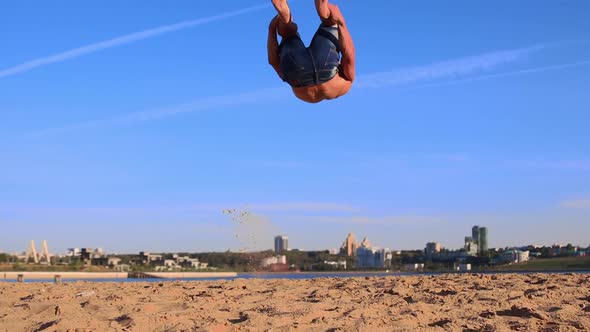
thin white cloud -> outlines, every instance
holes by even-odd
[[[278,202],[240,203],[236,202],[226,203],[215,203],[180,205],[170,205],[160,206],[154,205],[146,206],[110,207],[80,207],[74,208],[62,207],[24,206],[0,206],[0,217],[9,215],[30,217],[31,220],[36,219],[40,220],[60,216],[70,216],[74,218],[79,218],[86,216],[123,217],[128,218],[129,221],[167,216],[186,218],[197,217],[209,217],[217,215],[221,215],[222,211],[234,209],[251,211],[256,213],[269,212],[299,212],[303,213],[332,212],[360,212],[359,208],[347,204],[331,202],[286,202]]]
[[[553,160],[545,158],[531,158],[529,159],[485,159],[479,160],[479,166],[485,168],[499,168],[504,169],[504,168],[521,170],[542,171],[552,171],[565,172],[586,173],[590,171],[590,160],[586,159],[553,159]]]
[[[590,171],[590,159],[549,159],[546,157],[530,157],[526,159],[496,157],[480,156],[475,154],[459,153],[419,153],[414,155],[410,155],[400,159],[392,159],[384,158],[371,162],[375,164],[392,164],[401,160],[406,162],[415,161],[420,162],[426,160],[436,160],[438,164],[442,162],[450,163],[472,168],[482,168],[487,170],[500,168],[536,170],[576,171],[581,172]]]
[[[380,216],[376,217],[370,216],[289,216],[282,219],[300,222],[308,221],[309,222],[360,225],[409,225],[436,224],[445,222],[444,218],[429,216]]]
[[[247,162],[245,163],[261,167],[276,168],[298,169],[303,168],[307,165],[306,164],[302,162],[297,161],[279,160],[256,160],[258,161],[253,161]]]
[[[234,223],[216,207],[209,213],[197,216],[183,213],[184,209],[178,210],[174,207],[160,211],[138,208],[112,208],[104,212],[100,209],[24,207],[16,208],[0,207],[0,227],[11,231],[0,233],[1,250],[12,251],[25,249],[29,240],[48,240],[51,249],[87,246],[105,248],[108,252],[167,251],[217,251],[235,247],[235,234],[240,236],[240,242],[255,240],[268,248],[272,246],[272,238],[277,234],[287,234],[293,247],[322,249],[339,245],[349,231],[361,237],[367,236],[372,242],[399,249],[423,248],[426,242],[436,241],[451,249],[462,248],[464,236],[470,234],[472,225],[488,226],[490,247],[517,246],[531,244],[550,245],[554,243],[587,245],[590,228],[587,211],[580,209],[550,209],[538,211],[518,210],[500,212],[478,211],[459,213],[439,211],[436,216],[387,215],[377,216],[328,216],[319,213],[315,216],[287,214],[267,220],[273,225],[273,229],[255,219],[256,226],[236,232]],[[265,216],[262,212],[252,211],[255,216]],[[309,232],[310,226],[319,232]],[[114,226],[119,232],[111,232]],[[129,234],[138,235],[129,238]]]
[[[478,55],[460,58],[448,61],[437,62],[429,65],[410,68],[398,69],[390,71],[372,74],[363,77],[358,80],[357,87],[361,88],[380,87],[392,85],[404,85],[424,81],[428,81],[458,77],[490,70],[494,69],[500,65],[511,63],[521,60],[527,57],[532,53],[540,50],[545,47],[541,45],[517,49],[492,52]]]
[[[108,125],[120,125],[157,120],[181,114],[214,109],[236,105],[243,105],[257,103],[266,103],[283,99],[289,96],[289,91],[283,87],[275,87],[256,90],[248,92],[217,96],[199,99],[184,103],[150,110],[133,112],[110,118],[81,122],[63,126],[44,129],[26,134],[25,137],[34,138],[75,130],[88,129]]]
[[[560,203],[560,206],[567,208],[582,209],[590,209],[590,199],[576,199],[578,200],[574,200],[564,201]]]
[[[416,89],[438,87],[472,82],[486,80],[491,79],[525,75],[530,74],[559,70],[590,65],[590,60],[583,60],[581,61],[563,64],[536,67],[527,69],[506,72],[493,74],[481,75],[467,78],[448,81],[437,83],[423,85],[419,85],[411,88]]]
[[[264,9],[269,7],[270,3],[261,5],[253,6],[234,11],[227,12],[212,16],[173,24],[150,29],[122,36],[96,43],[77,48],[53,55],[32,60],[0,71],[0,78],[6,77],[29,71],[36,68],[64,61],[111,48],[162,35],[168,33],[186,29],[205,24],[245,14]]]
[[[227,106],[240,105],[277,100],[283,98],[288,95],[286,90],[281,87],[276,87],[272,88],[268,88],[247,92],[228,95],[209,97],[178,105],[166,108],[147,111],[141,111],[121,116],[116,119],[122,122],[137,122],[155,120],[168,117],[175,115],[197,111],[201,110],[205,110]]]
[[[520,59],[531,52],[541,48],[541,45],[517,50],[497,52],[424,66],[411,69],[372,74],[359,78],[361,87],[374,88],[389,85],[408,85],[403,88],[426,88],[450,85],[490,79],[524,75],[529,74],[590,65],[590,60],[547,66],[543,66],[501,73],[482,75],[430,84],[413,86],[410,85],[423,81],[452,78],[463,75],[472,74],[480,70],[488,70],[500,64]],[[291,98],[289,87],[281,86],[239,93],[203,98],[189,102],[151,110],[134,112],[115,117],[71,124],[59,127],[53,127],[25,134],[25,137],[33,138],[70,131],[108,125],[132,124],[139,122],[161,119],[181,114],[216,109],[228,106],[264,103]]]
[[[465,162],[470,160],[471,158],[470,156],[464,153],[420,153],[416,156],[429,160],[430,159],[446,161],[451,162]]]
[[[356,212],[360,211],[359,208],[352,206],[344,204],[332,203],[327,203],[319,202],[321,203],[311,202],[299,202],[295,203],[282,203],[264,204],[260,204],[248,205],[254,211],[271,212],[303,211],[308,212]]]

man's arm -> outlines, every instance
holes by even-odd
[[[336,5],[329,4],[331,19],[339,26],[339,33],[340,47],[342,55],[341,66],[341,72],[342,76],[351,82],[355,80],[355,47],[351,36],[342,13]]]
[[[270,65],[274,68],[274,69],[282,80],[283,76],[280,67],[279,46],[277,36],[277,30],[279,22],[278,15],[270,22],[269,27],[267,43],[268,61]]]
[[[342,57],[341,64],[341,68],[343,76],[351,82],[355,80],[355,47],[347,27],[345,24],[339,26],[339,34],[341,43],[340,48],[341,46]]]

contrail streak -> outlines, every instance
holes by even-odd
[[[199,99],[189,102],[159,109],[129,113],[115,117],[99,120],[77,123],[60,127],[49,128],[27,134],[26,137],[31,138],[37,138],[48,135],[78,129],[87,129],[91,127],[110,125],[117,125],[156,120],[181,114],[207,110],[229,106],[237,105],[256,104],[264,102],[271,102],[289,97],[289,92],[286,87],[278,86],[279,87],[263,89],[242,93],[231,94]],[[539,67],[507,72],[476,76],[474,77],[421,85],[404,87],[400,87],[401,90],[409,90],[445,86],[484,80],[530,74],[576,67],[581,66],[590,65],[590,59],[577,62]],[[374,85],[366,86],[367,88],[376,87],[382,87],[392,83],[382,81],[380,85]],[[406,83],[408,84],[415,83],[413,79]],[[367,77],[373,77],[376,74],[372,74]],[[394,82],[394,86],[400,83]]]
[[[455,80],[437,83],[427,84],[413,87],[409,87],[406,89],[417,89],[435,87],[452,85],[490,79],[507,77],[523,75],[543,72],[564,69],[582,66],[590,65],[590,60],[585,60],[571,63],[554,65],[533,68],[500,73],[476,76],[476,77]]]
[[[437,62],[423,66],[406,68],[367,75],[361,78],[356,86],[360,88],[378,87],[392,85],[405,85],[420,81],[433,80],[450,77],[463,76],[477,72],[488,71],[500,65],[515,62],[527,57],[534,52],[541,50],[547,46],[541,45],[517,49],[497,51],[473,56],[460,58],[448,61]]]
[[[172,32],[186,29],[200,25],[233,17],[268,8],[271,4],[266,4],[249,7],[238,10],[204,18],[176,23],[126,35],[77,48],[53,55],[29,61],[0,71],[0,78],[6,77],[29,71],[39,67],[64,61],[106,49],[154,37]]]
[[[207,110],[237,105],[243,105],[275,102],[282,99],[290,97],[289,92],[284,86],[261,89],[253,91],[209,97],[202,98],[184,103],[156,109],[132,112],[109,118],[88,121],[76,123],[59,127],[55,127],[37,131],[24,135],[28,138],[37,138],[53,134],[75,130],[81,130],[93,128],[101,126],[118,125],[122,125],[148,121],[153,121],[181,114]]]

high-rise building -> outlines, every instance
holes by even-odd
[[[349,233],[346,239],[341,248],[341,252],[342,254],[350,257],[354,255],[356,250],[358,247],[357,242],[356,244],[354,234],[350,233]]]
[[[475,244],[479,245],[480,231],[480,227],[478,226],[473,226],[472,229],[472,240]]]
[[[369,240],[365,237],[361,243],[361,245],[359,246],[370,248],[372,248],[372,246]]]
[[[465,245],[464,248],[468,255],[472,256],[476,256],[478,253],[478,245],[474,242],[476,241],[471,240],[471,237],[466,237]]]
[[[426,257],[431,257],[436,254],[440,253],[441,249],[441,247],[440,243],[436,242],[431,242],[426,244],[425,253]]]
[[[288,250],[288,237],[283,235],[279,235],[274,238],[275,251],[277,253],[281,253]]]
[[[478,245],[480,253],[487,253],[488,251],[488,231],[487,227],[480,227],[479,232],[479,240]]]
[[[386,248],[382,249],[372,248],[370,242],[365,238],[358,248],[356,248],[356,260],[355,264],[357,268],[383,268],[390,267],[393,254],[391,250]]]
[[[472,241],[477,245],[478,249],[478,253],[482,254],[487,252],[488,250],[488,231],[487,227],[473,226],[472,231]]]
[[[374,267],[374,263],[375,261],[374,256],[374,252],[372,248],[363,246],[361,245],[356,251],[355,265],[357,268],[361,268]]]

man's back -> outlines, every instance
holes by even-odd
[[[321,101],[335,99],[348,93],[352,86],[352,82],[343,78],[339,75],[336,75],[330,80],[321,84],[307,87],[292,87],[293,91],[296,97],[304,101],[311,103],[317,103]]]

